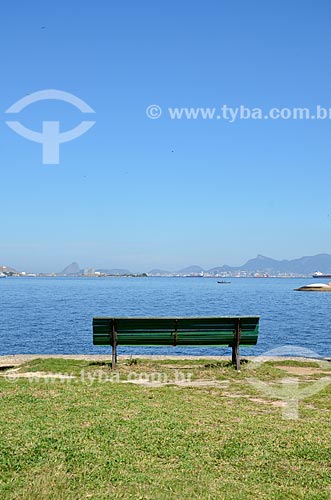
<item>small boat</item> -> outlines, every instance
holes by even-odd
[[[317,271],[319,272],[315,272],[312,276],[314,278],[331,278],[331,274],[322,274],[324,273]]]
[[[310,291],[325,292],[331,292],[331,282],[330,282],[326,284],[324,283],[316,283],[303,286],[296,289],[294,290],[299,291],[307,291],[312,292]]]
[[[232,282],[226,281],[217,281],[217,283],[222,284],[229,284]]]
[[[7,276],[7,275],[1,272],[0,273],[0,278],[6,278]]]

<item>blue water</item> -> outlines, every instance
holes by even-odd
[[[308,293],[292,291],[297,287],[313,281],[297,279],[231,279],[231,284],[218,284],[216,279],[188,278],[8,278],[0,280],[0,354],[97,354],[110,353],[110,347],[95,347],[92,343],[92,316],[202,316],[261,315],[260,332],[257,347],[242,349],[243,354],[258,355],[280,346],[295,345],[312,350],[322,356],[331,356],[331,293]],[[204,348],[120,347],[119,354],[173,354],[216,355],[229,354],[229,349],[219,348]]]

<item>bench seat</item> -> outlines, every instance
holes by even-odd
[[[227,346],[232,347],[232,360],[237,369],[240,369],[239,345],[252,346],[257,344],[258,334],[259,316],[249,316],[245,317],[136,317],[93,317],[93,345],[112,345],[112,368],[116,366],[117,346],[128,346],[132,345],[141,346]]]

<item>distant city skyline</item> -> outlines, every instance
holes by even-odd
[[[129,266],[119,266],[113,265],[97,266],[90,262],[84,266],[75,261],[66,264],[63,268],[59,269],[38,270],[38,269],[21,268],[17,266],[5,264],[0,262],[0,271],[7,272],[13,270],[24,273],[51,274],[59,274],[70,275],[83,273],[88,275],[93,274],[97,271],[102,274],[107,273],[115,274],[144,273],[160,274],[160,272],[165,272],[169,274],[219,274],[228,273],[246,275],[244,274],[264,273],[272,275],[284,275],[288,274],[301,275],[309,275],[321,271],[325,273],[331,273],[331,254],[323,253],[310,256],[303,256],[293,259],[274,259],[270,257],[259,254],[255,257],[249,259],[238,265],[232,265],[228,263],[217,264],[210,266],[202,266],[197,262],[194,264],[186,264],[182,267],[172,268],[165,266],[154,267],[150,265],[140,269],[135,269]]]
[[[191,264],[198,264],[205,268],[226,264],[239,266],[259,253],[281,260],[327,252],[331,249],[330,162],[331,119],[302,120],[298,119],[266,120],[243,119],[231,122],[223,119],[171,119],[169,108],[198,108],[235,109],[241,106],[252,109],[331,108],[331,68],[329,62],[331,3],[322,0],[317,6],[311,2],[230,2],[211,0],[204,2],[134,2],[93,4],[86,2],[60,0],[56,3],[7,3],[2,12],[0,24],[2,74],[0,99],[3,119],[1,127],[0,263],[33,272],[59,271],[72,261],[78,261],[82,267],[125,267],[137,273],[152,268],[178,269]],[[47,89],[55,89],[76,95],[95,111],[93,128],[76,140],[61,144],[59,165],[42,165],[42,144],[24,139],[4,124],[6,120],[18,120],[29,129],[41,132],[43,122],[59,121],[61,132],[73,129],[81,122],[83,113],[64,101],[35,102],[10,119],[4,112],[22,97]]]

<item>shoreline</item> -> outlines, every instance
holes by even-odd
[[[52,358],[72,360],[101,361],[111,361],[112,357],[111,355],[70,354],[14,354],[12,355],[0,355],[0,367],[5,367],[6,365],[17,366],[36,359],[48,359]],[[141,359],[161,361],[164,360],[214,360],[219,361],[231,359],[231,356],[214,356],[180,355],[176,356],[170,355],[133,355],[131,359]],[[282,361],[319,362],[324,361],[331,362],[331,357],[312,358],[289,356],[260,356],[242,356],[242,359],[247,359],[250,361],[258,360],[263,362],[268,361]],[[129,359],[131,355],[119,355],[117,359],[122,360]]]

